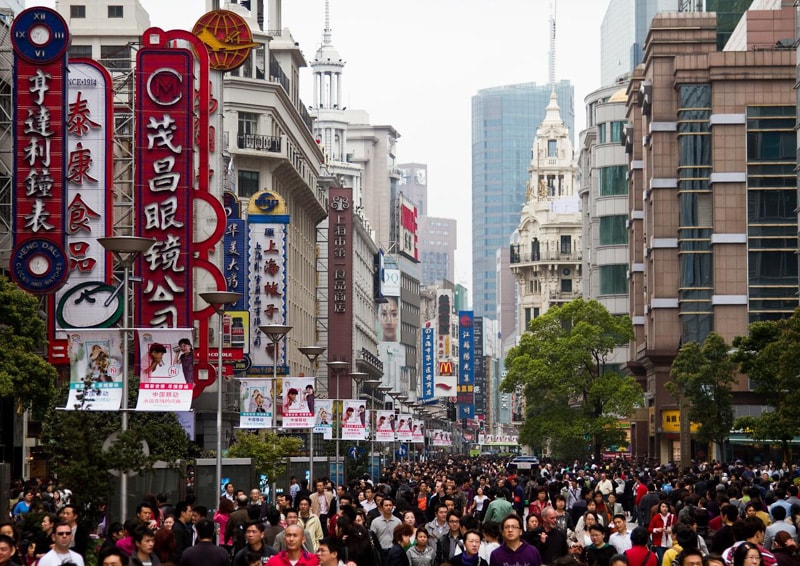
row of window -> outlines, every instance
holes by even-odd
[[[70,5],[70,19],[86,19],[86,5]],[[107,18],[123,18],[124,14],[123,5],[109,5],[107,8]]]
[[[598,143],[605,143],[609,142],[614,143],[621,143],[623,134],[623,130],[625,122],[621,121],[613,121],[609,122],[599,123],[597,127],[598,129]]]

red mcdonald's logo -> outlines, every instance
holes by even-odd
[[[439,361],[439,376],[453,376],[453,365],[452,361]]]

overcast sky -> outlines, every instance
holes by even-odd
[[[458,219],[457,280],[471,289],[471,97],[482,88],[525,82],[548,83],[548,65],[550,0],[329,0],[333,42],[346,62],[343,78],[343,98],[348,108],[367,110],[374,124],[391,124],[399,133],[398,162],[428,163],[429,215]],[[609,0],[557,0],[557,80],[567,79],[575,85],[576,130],[585,126],[583,98],[599,86],[599,28]],[[322,41],[325,0],[283,0],[283,28],[288,27],[309,61]],[[205,0],[140,0],[151,16],[151,24],[166,29],[190,29],[205,9]],[[301,96],[307,105],[313,101],[310,68],[301,74]],[[51,5],[53,1],[28,1],[27,5]]]

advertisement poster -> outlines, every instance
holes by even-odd
[[[118,411],[121,405],[122,393],[122,337],[120,331],[112,329],[102,330],[72,330],[68,332],[70,368],[70,387],[66,410]]]
[[[434,447],[446,447],[452,445],[452,441],[451,432],[439,429],[433,429],[432,443]]]
[[[240,380],[240,429],[272,428],[273,410],[271,387],[272,379],[252,379]]]
[[[193,371],[192,328],[175,329],[171,328],[149,328],[137,330],[139,353],[140,387],[136,411],[187,411],[191,409],[192,395],[192,376],[184,374]]]
[[[391,410],[381,410],[376,412],[375,441],[392,442],[395,440],[395,413]]]
[[[314,403],[315,418],[314,427],[314,432],[323,434],[324,440],[329,440],[333,438],[332,432],[333,428],[333,400],[327,399],[316,399]]]
[[[283,428],[309,428],[315,426],[315,404],[314,377],[284,377],[283,382],[283,395],[282,402]]]
[[[413,440],[412,429],[412,415],[408,414],[400,414],[397,419],[398,424],[396,430],[398,440],[406,442]]]
[[[359,400],[343,400],[342,430],[341,437],[344,440],[366,440],[366,426],[368,414],[365,403]]]
[[[424,444],[425,438],[425,427],[423,419],[413,419],[412,428],[412,442]]]

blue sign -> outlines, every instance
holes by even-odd
[[[459,351],[457,401],[458,419],[474,418],[475,353],[474,334],[474,311],[459,311],[458,315],[459,325]]]
[[[364,453],[366,449],[356,446],[352,446],[348,451],[348,453],[352,459],[356,460],[359,456],[359,455]]]

